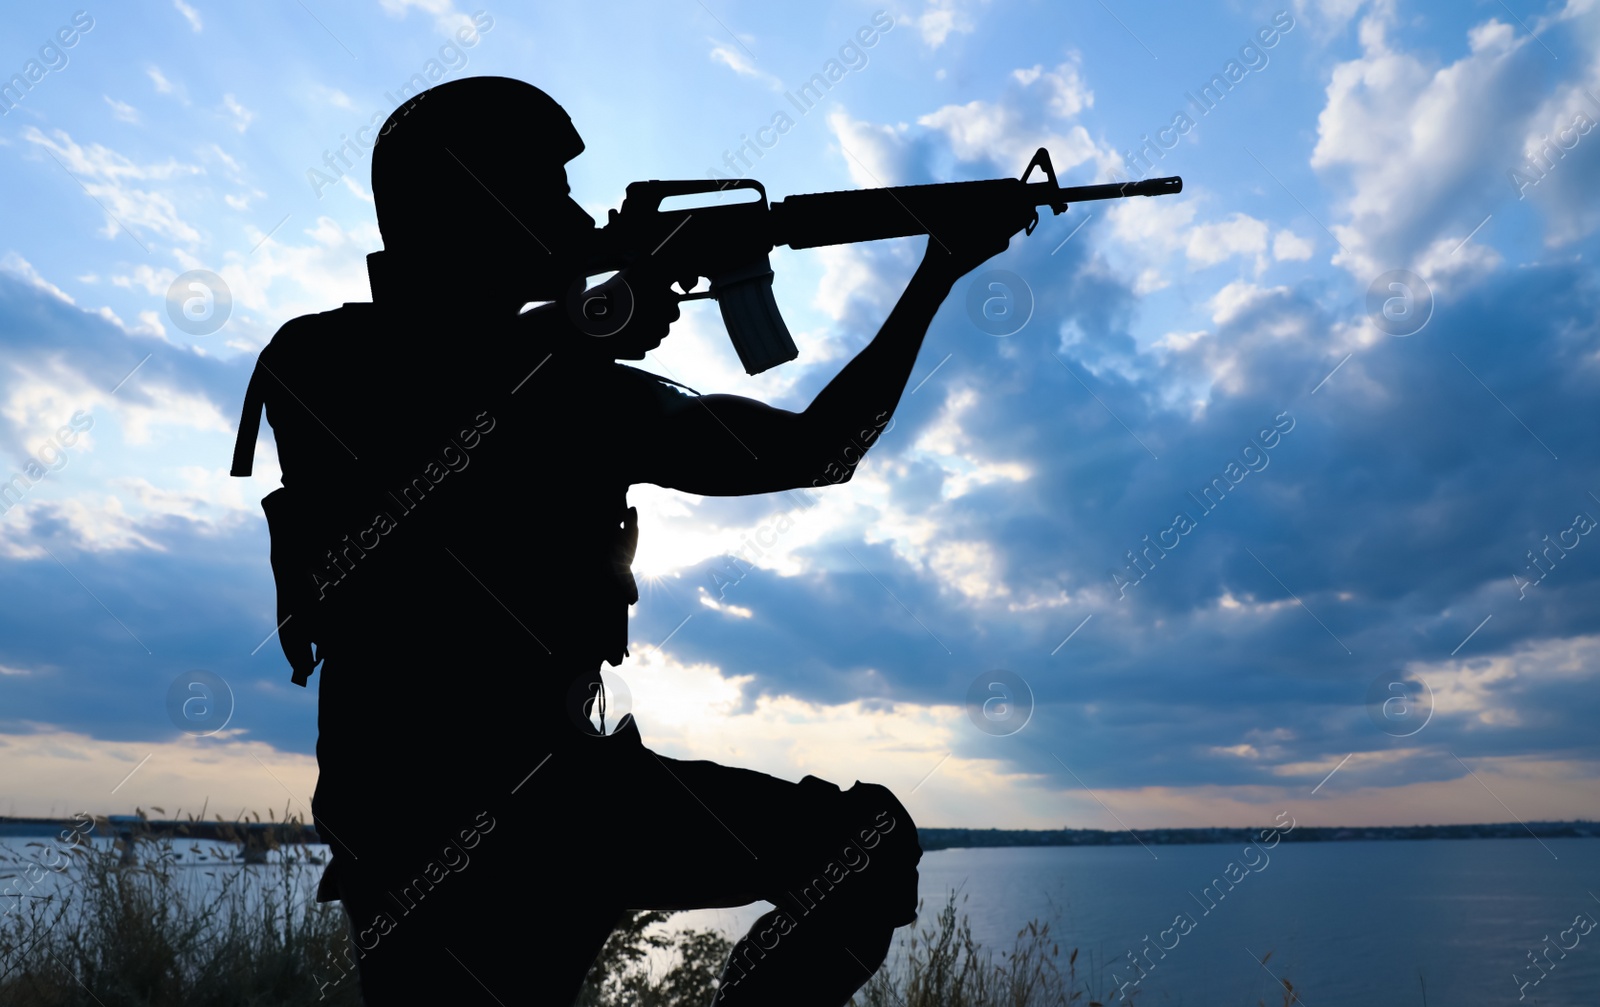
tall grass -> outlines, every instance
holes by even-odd
[[[23,907],[0,920],[0,1003],[17,1007],[239,1007],[243,1005],[357,1005],[359,996],[353,974],[322,999],[310,971],[336,959],[346,934],[345,916],[338,903],[317,904],[306,889],[311,863],[305,846],[289,845],[276,849],[267,864],[245,868],[241,856],[217,855],[192,842],[186,852],[172,839],[136,835],[111,847],[83,843],[56,847],[62,860],[47,893],[23,899]],[[27,858],[9,857],[19,872]]]
[[[172,839],[137,835],[112,847],[82,843],[61,849],[64,861],[49,893],[23,900],[23,908],[0,919],[0,1005],[24,1007],[343,1007],[361,1002],[341,905],[314,902],[315,863],[303,845],[275,846],[265,864],[244,865],[242,854],[208,852],[195,843],[186,852]],[[852,1000],[853,1007],[1059,1007],[1121,1004],[1100,969],[1080,974],[1076,949],[1063,956],[1048,923],[1031,922],[1018,931],[1011,948],[994,952],[975,941],[953,891],[929,926],[903,937],[885,965]],[[733,943],[719,932],[673,930],[670,912],[627,913],[605,944],[574,1007],[708,1007]],[[1283,1007],[1299,1003],[1298,994],[1284,982]]]

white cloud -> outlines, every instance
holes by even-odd
[[[944,134],[955,156],[962,161],[984,161],[1013,167],[1018,174],[1039,147],[1047,147],[1057,173],[1063,173],[1094,158],[1104,171],[1115,156],[1113,151],[1098,148],[1082,125],[1072,125],[1064,135],[1041,128],[1036,118],[1009,104],[975,100],[962,105],[948,105],[917,119],[919,124]]]
[[[1186,245],[1186,254],[1191,262],[1204,266],[1214,265],[1235,256],[1261,256],[1266,252],[1269,229],[1265,223],[1245,214],[1237,212],[1224,221],[1195,226],[1189,233]]]
[[[1073,123],[1062,133],[1044,122],[1050,118],[1070,118],[1094,104],[1094,93],[1086,88],[1075,58],[1048,71],[1038,66],[1015,70],[1010,75],[1022,88],[998,102],[975,100],[959,106],[944,106],[918,118],[917,123],[945,134],[951,153],[964,162],[985,160],[1021,173],[1038,147],[1046,147],[1059,174],[1093,160],[1099,173],[1109,173],[1118,161],[1114,150],[1097,146],[1083,126]]]
[[[1314,250],[1313,242],[1309,239],[1303,238],[1289,230],[1280,230],[1273,239],[1273,257],[1281,261],[1301,261],[1310,259]]]
[[[1545,686],[1557,681],[1582,682],[1600,677],[1600,636],[1537,640],[1521,644],[1514,652],[1486,657],[1409,663],[1405,671],[1420,678],[1430,688],[1435,716],[1466,718],[1469,724],[1485,728],[1520,726],[1542,714],[1519,701],[1520,693],[1533,685]]]
[[[173,0],[174,6],[187,20],[193,32],[198,33],[202,31],[202,22],[198,11],[183,0]]]
[[[364,256],[382,243],[375,223],[365,223],[347,230],[325,215],[306,227],[297,228],[291,220],[252,252],[247,249],[266,236],[265,229],[249,227],[247,247],[226,252],[220,266],[214,261],[201,261],[185,251],[177,255],[181,269],[208,268],[220,275],[232,293],[235,314],[260,313],[269,329],[298,315],[326,311],[331,305],[371,299]],[[310,239],[306,244],[292,244],[296,232]],[[232,320],[222,332],[238,331]]]
[[[152,82],[157,93],[164,94],[174,93],[174,86],[165,76],[159,67],[152,65],[146,68],[146,72]]]
[[[700,604],[715,611],[741,619],[748,619],[753,617],[753,611],[747,607],[724,603],[711,596],[705,587],[701,586],[697,590]]]
[[[777,77],[758,69],[749,54],[741,47],[721,42],[714,42],[710,54],[711,59],[728,67],[737,74],[759,80],[775,90],[782,91],[784,87],[782,81]]]
[[[1134,284],[1134,293],[1143,296],[1167,288],[1171,284],[1158,269],[1151,267],[1141,271]]]
[[[869,248],[859,244],[818,247],[815,254],[824,269],[812,303],[836,322],[842,321],[855,310],[886,318],[915,263],[909,259],[909,251],[900,246],[890,249]]]
[[[1491,246],[1466,239],[1465,235],[1460,236],[1445,234],[1417,255],[1415,270],[1428,282],[1435,297],[1448,297],[1487,277],[1503,263],[1503,256]]]
[[[1360,10],[1367,0],[1295,0],[1296,25],[1307,24],[1322,38],[1330,38],[1343,32],[1349,22]],[[1392,8],[1392,0],[1376,0],[1374,7],[1381,9]]]
[[[357,106],[348,94],[337,88],[320,85],[315,85],[314,91],[319,100],[332,106],[350,111],[357,111]]]
[[[452,0],[381,0],[382,8],[392,16],[404,18],[412,7],[426,13],[434,15],[435,29],[442,35],[453,36],[459,28],[472,26],[473,22],[471,17],[455,8]]]
[[[905,162],[904,127],[874,124],[852,119],[841,109],[828,114],[828,125],[836,137],[843,153],[852,181],[859,187],[874,187],[901,184],[902,166]]]
[[[1541,88],[1537,82],[1547,57],[1514,25],[1492,17],[1467,31],[1468,53],[1448,65],[1396,48],[1387,36],[1394,16],[1382,5],[1361,20],[1362,57],[1335,65],[1318,122],[1318,138],[1310,164],[1324,174],[1339,169],[1348,173],[1351,190],[1339,208],[1345,219],[1331,228],[1344,248],[1333,260],[1362,280],[1399,265],[1413,266],[1416,256],[1451,230],[1468,231],[1485,216],[1484,203],[1510,195],[1504,170],[1485,171],[1484,152],[1515,150],[1531,129]]]
[[[342,175],[340,180],[344,187],[360,200],[375,205],[375,199],[372,194],[363,189],[350,172]]]
[[[971,34],[975,29],[975,23],[970,13],[970,0],[930,0],[922,15],[914,15],[909,19],[917,27],[924,42],[932,49],[940,48],[948,39],[951,34]]]
[[[1289,293],[1289,289],[1283,286],[1263,288],[1243,280],[1237,280],[1227,284],[1208,302],[1212,310],[1212,321],[1219,326],[1227,324],[1252,305],[1269,296]]]
[[[1058,117],[1066,118],[1075,116],[1085,108],[1093,108],[1094,95],[1082,79],[1079,57],[1075,53],[1072,60],[1058,65],[1054,70],[1046,72],[1041,65],[1013,71],[1013,77],[1025,87],[1031,87],[1042,80],[1049,110]]]
[[[104,99],[112,110],[114,117],[121,121],[129,123],[136,124],[141,120],[138,110],[129,104],[116,100],[105,94]]]
[[[0,269],[19,277],[35,287],[68,304],[76,304],[72,297],[40,275],[30,262],[14,251],[8,251],[0,260]]]
[[[200,240],[199,232],[180,217],[174,204],[166,195],[130,184],[137,182],[167,182],[184,176],[203,174],[203,168],[180,163],[174,159],[158,164],[140,165],[98,143],[80,147],[64,130],[55,130],[49,138],[34,126],[23,129],[23,138],[43,149],[63,165],[109,213],[103,235],[113,238],[122,226],[156,232],[178,242],[192,245]]]
[[[233,119],[232,126],[240,133],[244,133],[252,121],[256,118],[256,114],[239,103],[233,94],[229,93],[223,96],[223,102],[224,106]]]

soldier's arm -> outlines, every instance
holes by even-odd
[[[1005,248],[1011,235],[1026,222],[1021,218],[1014,221],[984,222],[946,230],[944,240],[931,239],[923,261],[874,339],[853,358],[802,413],[781,410],[749,398],[728,395],[680,396],[670,403],[662,420],[646,433],[644,481],[703,495],[742,495],[848,481],[865,453],[892,419],[933,317],[958,277]]]

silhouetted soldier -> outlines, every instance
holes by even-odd
[[[334,851],[318,899],[343,901],[367,1003],[569,1003],[622,911],[775,904],[734,949],[718,1003],[842,1005],[884,960],[894,928],[914,922],[919,846],[911,816],[886,788],[860,782],[847,791],[811,776],[796,784],[752,771],[660,757],[645,748],[630,716],[609,736],[592,726],[601,662],[620,663],[625,653],[634,527],[624,494],[632,483],[652,483],[702,495],[746,495],[845,480],[897,405],[930,321],[955,279],[1005,246],[1027,219],[936,223],[936,244],[874,340],[799,414],[735,396],[695,396],[616,359],[643,359],[677,317],[669,249],[626,277],[637,302],[627,327],[606,339],[586,335],[559,306],[518,313],[528,301],[556,300],[581,276],[595,223],[570,197],[564,165],[584,148],[565,111],[536,87],[504,78],[465,78],[417,95],[385,122],[373,155],[372,180],[385,251],[368,256],[373,301],[289,321],[262,352],[247,397],[234,474],[249,474],[262,403],[277,442],[284,487],[266,497],[283,649],[301,685],[320,661],[315,825]],[[315,964],[319,982],[339,980],[330,962]]]

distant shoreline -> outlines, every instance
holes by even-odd
[[[1030,830],[918,828],[919,839],[924,851],[958,848],[1169,845],[1252,843],[1272,826],[1256,828],[1167,828],[1107,831],[1094,829]],[[1576,819],[1570,822],[1489,823],[1485,824],[1354,827],[1333,826],[1319,827],[1301,825],[1279,835],[1283,843],[1388,840],[1533,838],[1600,838],[1600,823]]]
[[[964,848],[1220,844],[1253,842],[1268,826],[1257,828],[1166,828],[1112,831],[1093,829],[1026,830],[951,828],[918,828],[919,840],[924,851]],[[1584,820],[1567,822],[1491,823],[1482,824],[1357,827],[1302,825],[1280,835],[1283,842],[1338,842],[1378,840],[1600,838],[1600,823]],[[132,832],[151,837],[242,842],[247,834],[271,832],[278,842],[321,843],[310,824],[244,821],[171,821],[119,815],[96,817],[92,835],[117,836]],[[0,817],[0,838],[48,836],[73,827],[73,819]]]

